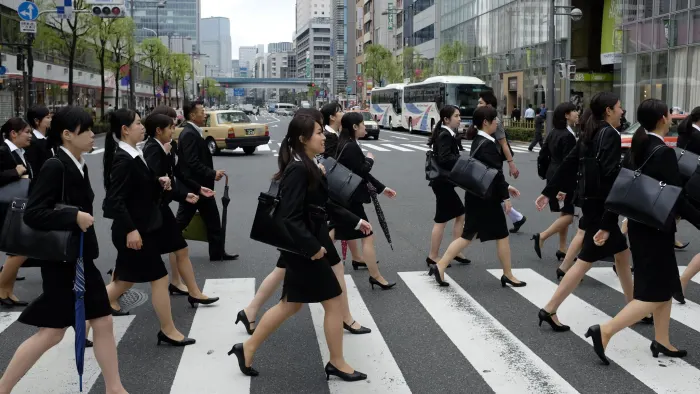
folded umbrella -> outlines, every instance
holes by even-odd
[[[347,241],[343,240],[342,242],[341,240],[342,258],[344,262],[346,260],[348,244],[347,245]]]
[[[227,224],[227,208],[230,202],[229,193],[229,179],[228,175],[224,174],[225,179],[225,183],[224,192],[222,198],[222,206],[223,206],[221,223],[222,241],[222,247],[225,251],[226,228]]]
[[[84,233],[81,232],[80,239],[79,256],[76,262],[74,285],[75,305],[74,304],[75,314],[75,320],[74,324],[75,336],[75,355],[76,365],[79,376],[79,380],[80,392],[82,392],[82,379],[84,368],[84,362],[86,339],[86,327],[84,298],[85,292],[85,280],[83,255]]]
[[[368,183],[368,187],[370,194],[380,225],[387,240],[392,250],[393,250],[393,247],[390,234],[388,225],[385,218],[383,211],[379,203],[377,196],[377,192],[376,188],[372,185]]]

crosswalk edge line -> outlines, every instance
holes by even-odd
[[[690,280],[693,282],[700,284],[700,275],[696,275]],[[679,267],[679,275],[682,275],[687,267],[686,266],[683,266]]]
[[[19,317],[21,313],[22,312],[0,312],[0,334],[16,321]]]

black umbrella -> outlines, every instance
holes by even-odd
[[[383,211],[379,203],[377,196],[377,192],[376,188],[372,185],[368,183],[367,185],[369,190],[372,201],[374,205],[375,209],[380,225],[387,240],[392,250],[393,250],[393,247],[390,234],[388,225],[385,218]]]
[[[229,179],[228,175],[224,174],[225,180],[225,185],[224,192],[222,198],[222,205],[223,207],[221,223],[222,231],[222,247],[225,251],[226,228],[227,224],[227,212],[228,206],[230,202],[229,193]]]

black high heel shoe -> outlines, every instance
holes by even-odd
[[[650,346],[650,349],[654,358],[658,358],[658,354],[660,353],[668,357],[677,358],[681,358],[687,356],[688,352],[686,350],[682,350],[672,351],[668,349],[664,346],[657,342],[658,341],[653,340]]]
[[[556,257],[558,261],[563,261],[565,259],[566,255],[566,253],[558,250],[556,252]]]
[[[238,360],[238,364],[241,371],[244,375],[254,377],[259,375],[259,372],[253,368],[245,366],[245,358],[244,351],[242,342],[234,345],[227,355],[235,354]]]
[[[541,260],[542,257],[540,243],[540,234],[538,233],[532,236],[531,240],[534,240],[534,248],[535,252]]]
[[[539,326],[541,327],[543,321],[548,323],[555,332],[565,332],[570,330],[570,327],[566,325],[560,325],[554,322],[555,321],[551,318],[556,315],[556,312],[550,313],[541,308],[538,314],[539,322]]]
[[[507,284],[509,284],[513,287],[524,287],[528,284],[527,283],[522,281],[518,283],[514,282],[510,279],[504,275],[503,274],[500,280],[502,285],[502,287],[506,287]]]
[[[675,292],[672,296],[675,300],[681,304],[685,304],[686,303],[683,292],[681,291],[677,292]]]
[[[676,250],[680,250],[684,249],[688,246],[690,242],[686,242],[685,244],[682,244],[679,246],[675,244],[674,243],[674,247]]]
[[[640,322],[644,324],[653,324],[654,322],[653,315],[651,316],[647,316],[643,318],[642,318]]]
[[[13,300],[9,297],[7,298],[0,298],[0,304],[11,308],[16,306],[19,307],[23,307],[28,306],[29,303],[25,301],[17,301]]]
[[[594,350],[605,366],[606,365],[611,365],[605,354],[605,350],[603,346],[602,340],[602,336],[600,328],[600,325],[595,325],[590,327],[589,328],[584,336],[587,338],[591,337],[593,342]]]
[[[352,266],[354,270],[358,270],[360,267],[364,267],[366,268],[367,266],[365,262],[360,262],[353,260],[352,262]]]
[[[374,289],[374,285],[378,285],[383,290],[385,290],[390,289],[396,285],[396,282],[392,283],[387,282],[387,284],[385,285],[381,283],[373,277],[369,276],[369,282],[372,287],[372,289]]]
[[[438,268],[437,264],[429,266],[429,270],[428,275],[430,276],[434,276],[436,281],[439,285],[440,286],[445,287],[449,286],[449,283],[444,281],[440,278],[439,268]]]
[[[435,265],[438,263],[428,257],[427,259],[426,257],[426,263],[429,268],[431,265]],[[451,264],[448,264],[448,268],[451,267]],[[471,261],[467,260],[469,262],[465,264],[467,264],[471,263]],[[455,260],[459,261],[456,257]]]
[[[188,296],[188,301],[191,305],[193,309],[194,308],[196,304],[207,305],[213,304],[219,300],[219,297],[213,297],[205,299],[198,299],[191,296]]]
[[[179,347],[183,347],[197,343],[195,339],[185,337],[183,340],[177,341],[168,337],[161,331],[159,331],[157,336],[158,340],[157,344],[158,346],[163,342],[172,346]]]
[[[90,348],[94,347],[94,343],[88,339],[86,339],[85,342],[85,346],[86,348]]]
[[[557,280],[560,281],[561,281],[561,277],[562,279],[566,274],[566,272],[565,272],[559,268],[557,268],[556,271]]]
[[[125,312],[120,309],[119,310],[111,309],[111,312],[112,316],[118,317],[121,316],[126,316],[130,314],[130,312]]]
[[[468,265],[466,264],[471,264],[471,260],[457,256],[455,256],[454,259],[456,261],[462,264]],[[448,268],[452,266],[449,263]]]
[[[352,328],[352,324],[353,325],[357,322],[355,321],[354,321],[349,325],[344,322],[343,323],[343,328],[353,334],[358,335],[364,334],[371,333],[371,329],[362,326],[361,325],[359,329],[356,329]]]
[[[327,380],[329,380],[330,376],[336,376],[340,378],[345,381],[350,382],[358,381],[367,379],[367,375],[363,373],[357,371],[353,371],[353,373],[349,374],[339,370],[329,362],[325,365],[325,372],[327,376]]]
[[[172,284],[169,284],[168,290],[171,295],[184,295],[189,296],[189,293],[190,292],[181,290]]]
[[[251,323],[255,323],[255,321],[249,321],[246,314],[244,310],[240,310],[237,315],[236,319],[235,324],[238,324],[239,321],[242,322],[246,330],[249,335],[253,335],[253,334],[255,330],[250,328]]]

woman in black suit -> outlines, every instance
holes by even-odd
[[[432,228],[430,250],[426,262],[428,266],[435,264],[439,256],[439,251],[447,223],[454,219],[453,232],[453,240],[458,239],[464,226],[465,214],[464,204],[455,190],[455,185],[443,178],[432,180],[429,184],[436,198],[436,204],[433,230]],[[459,108],[447,104],[440,112],[440,118],[428,142],[435,155],[437,163],[446,173],[450,172],[460,157],[459,142],[461,138],[455,131],[460,126],[461,118]],[[463,255],[456,255],[455,260],[464,264],[469,264],[470,260],[466,259]]]
[[[655,333],[650,349],[654,358],[660,353],[668,357],[685,357],[688,351],[676,349],[670,342],[669,333],[670,316],[672,305],[672,295],[681,289],[674,249],[675,221],[668,230],[660,230],[629,219],[628,226],[628,234],[632,253],[635,264],[634,287],[634,300],[630,302],[611,320],[603,324],[591,326],[585,336],[592,337],[595,352],[606,366],[610,364],[605,354],[605,349],[612,337],[618,332],[634,324],[647,315],[653,312]],[[668,185],[682,186],[683,182],[680,175],[674,150],[666,146],[663,138],[668,134],[671,123],[671,117],[667,105],[656,99],[647,99],[640,104],[637,111],[637,119],[641,125],[634,134],[630,152],[625,158],[624,167],[634,170],[641,169],[642,173]],[[700,228],[700,213],[682,195],[676,205],[676,213],[686,219],[697,228]],[[597,245],[605,245],[611,237],[611,233],[601,228],[593,238]]]
[[[249,376],[257,376],[259,372],[251,367],[255,352],[270,335],[286,320],[298,312],[305,303],[322,303],[325,313],[324,326],[330,357],[325,369],[326,376],[337,376],[346,381],[357,381],[366,379],[367,375],[356,371],[345,362],[343,355],[342,301],[341,297],[342,290],[332,267],[340,263],[340,258],[328,234],[325,211],[328,195],[327,187],[322,173],[315,161],[315,156],[323,153],[325,137],[321,125],[312,116],[298,115],[293,118],[280,148],[279,170],[273,179],[280,182],[279,189],[280,201],[277,212],[292,241],[304,255],[282,251],[280,256],[285,262],[286,269],[281,301],[265,313],[250,338],[243,343],[235,344],[228,354],[236,354],[241,372]]]
[[[582,216],[579,221],[579,229],[585,231],[581,251],[575,264],[565,275],[551,299],[538,313],[539,323],[547,322],[555,332],[569,331],[570,327],[560,323],[556,315],[557,309],[579,284],[595,261],[614,255],[617,273],[627,302],[631,301],[633,287],[630,260],[631,256],[625,238],[618,225],[618,217],[605,211],[604,203],[619,172],[621,152],[621,138],[617,129],[623,112],[617,95],[607,92],[595,94],[590,103],[591,114],[582,128],[582,135],[574,149],[569,153],[536,201],[537,208],[542,211],[552,198],[564,202],[568,196],[567,191],[575,189],[582,209]],[[597,244],[592,237],[601,229],[609,231],[610,239],[603,245]],[[583,159],[593,160],[598,170],[594,173],[589,173]],[[582,174],[580,180],[578,174]]]
[[[546,169],[545,180],[551,180],[565,158],[576,145],[577,139],[573,129],[579,121],[579,115],[574,104],[566,102],[557,106],[553,115],[553,130],[548,133],[543,146],[539,153],[538,163],[550,163]],[[553,222],[549,228],[542,232],[533,235],[535,253],[542,259],[541,250],[546,240],[555,234],[559,234],[559,247],[556,253],[556,258],[560,261],[566,257],[568,229],[572,223],[575,209],[573,201],[574,197],[573,190],[568,190],[566,199],[562,202],[551,200],[549,204],[551,212],[560,213],[559,218]],[[573,238],[579,242],[578,249],[582,241],[583,231],[579,231],[582,236]],[[557,272],[558,278],[561,270],[559,268]]]
[[[38,104],[31,107],[27,113],[27,121],[33,129],[32,134],[31,143],[26,152],[27,159],[34,170],[38,173],[46,160],[54,156],[53,148],[49,145],[46,137],[51,123],[51,115],[47,107],[40,104]]]
[[[507,284],[516,287],[521,287],[527,284],[516,279],[511,270],[511,252],[509,242],[509,232],[505,216],[512,207],[510,196],[519,197],[519,191],[507,183],[502,171],[502,156],[497,147],[497,143],[493,135],[496,131],[498,125],[496,108],[488,106],[477,107],[473,115],[473,125],[477,132],[476,136],[471,135],[473,139],[470,151],[470,155],[487,166],[499,170],[492,186],[493,190],[491,198],[482,199],[467,192],[465,196],[466,217],[465,223],[461,237],[451,243],[438,263],[430,266],[429,275],[434,275],[437,282],[440,286],[449,286],[444,280],[444,273],[450,262],[477,237],[483,242],[497,240],[497,253],[503,269],[503,274],[500,280],[503,287]]]
[[[84,238],[83,263],[86,289],[84,299],[86,317],[94,331],[93,337],[96,357],[104,377],[107,393],[126,393],[120,379],[110,306],[104,282],[94,262],[99,253],[98,243],[94,227],[93,208],[94,195],[88,174],[88,168],[82,156],[93,148],[94,135],[91,129],[93,122],[91,116],[80,107],[66,106],[57,111],[48,138],[57,153],[56,159],[47,160],[31,190],[24,217],[25,223],[34,228],[46,231],[72,231],[76,239],[82,231]],[[0,392],[8,393],[44,353],[61,341],[67,328],[75,324],[75,299],[73,288],[75,273],[75,262],[52,261],[42,265],[41,272],[43,293],[28,306],[18,318],[21,323],[39,327],[39,331],[20,345],[0,381]],[[55,210],[56,204],[65,204],[78,208]]]
[[[103,204],[104,216],[113,219],[112,230],[112,241],[118,252],[113,282],[106,287],[112,307],[118,305],[117,298],[135,283],[151,282],[153,305],[159,318],[161,329],[157,334],[158,344],[162,342],[177,346],[185,346],[195,343],[194,339],[187,338],[177,330],[172,320],[168,290],[167,270],[160,256],[160,229],[163,224],[160,203],[164,197],[164,192],[171,189],[170,178],[166,176],[158,178],[148,166],[141,152],[136,149],[136,143],[144,139],[144,130],[139,117],[133,110],[120,109],[110,113],[110,127],[105,138],[104,179],[106,194]],[[113,315],[125,314],[113,308]]]
[[[5,140],[0,145],[0,186],[4,186],[22,179],[34,179],[34,170],[25,156],[25,149],[30,146],[32,134],[29,126],[22,118],[11,118],[3,124],[0,133]],[[20,301],[13,293],[15,281],[20,267],[26,262],[27,258],[23,256],[16,256],[8,255],[6,260],[0,272],[0,305],[8,307],[29,305],[24,301]],[[4,219],[4,211],[0,213],[0,218]],[[8,209],[4,205],[1,209]]]
[[[700,155],[700,107],[695,107],[687,118],[682,121],[678,128],[678,135],[677,146],[696,154]],[[680,278],[682,289],[674,294],[674,298],[679,302],[685,304],[684,292],[692,278],[700,271],[700,254],[696,254],[686,268]]]
[[[356,111],[343,115],[342,121],[342,129],[338,143],[338,151],[336,155],[337,162],[343,165],[363,179],[353,195],[349,210],[364,220],[368,220],[363,205],[371,202],[369,187],[375,187],[377,195],[381,193],[390,198],[395,198],[396,192],[378,181],[370,172],[374,164],[374,156],[370,153],[365,157],[356,139],[366,136],[363,116]],[[378,267],[373,233],[365,234],[358,229],[347,226],[339,225],[334,228],[334,240],[347,240],[350,247],[357,240],[362,238],[362,249],[363,261],[367,266],[370,274],[369,282],[372,286],[377,285],[384,290],[394,287],[396,283],[391,283],[384,279],[380,272]]]

